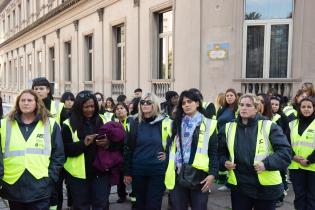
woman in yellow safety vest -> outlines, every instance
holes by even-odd
[[[71,117],[65,121],[64,121],[62,129],[62,136],[64,143],[65,151],[67,158],[64,167],[67,173],[66,180],[69,186],[70,192],[72,197],[74,209],[104,209],[108,210],[109,206],[110,180],[110,173],[99,171],[93,167],[93,163],[96,156],[97,147],[108,148],[109,142],[105,137],[96,136],[100,128],[104,123],[104,119],[99,115],[97,99],[90,91],[82,91],[76,96],[72,111]]]
[[[175,116],[174,127],[176,135],[170,147],[169,156],[169,161],[165,178],[165,184],[167,189],[171,190],[170,194],[173,210],[187,210],[189,202],[190,203],[192,210],[206,210],[209,190],[218,172],[217,147],[218,143],[216,131],[217,121],[209,118],[205,117],[203,113],[202,102],[200,97],[192,91],[183,91],[180,95],[178,105]],[[178,177],[185,173],[189,168],[193,170],[192,174],[187,174],[188,179],[193,173],[197,175],[188,183],[179,182]]]
[[[50,200],[50,196],[55,184],[58,180],[59,174],[65,160],[63,146],[60,132],[60,128],[54,119],[50,117],[50,114],[36,93],[32,90],[24,90],[17,98],[15,105],[13,109],[6,118],[1,120],[1,150],[0,154],[1,160],[0,174],[2,175],[1,184],[1,197],[8,200],[10,209],[49,209]]]
[[[124,149],[124,181],[126,185],[132,184],[136,197],[136,210],[160,210],[162,205],[162,200],[165,189],[164,180],[166,167],[167,163],[166,159],[167,143],[171,135],[171,125],[172,121],[167,117],[160,114],[160,103],[158,98],[152,93],[145,93],[140,100],[138,118],[135,119],[134,123],[130,124],[130,132],[127,136],[126,143]]]
[[[254,209],[273,210],[278,199],[283,193],[282,181],[279,170],[286,169],[290,162],[290,154],[291,150],[286,137],[279,126],[259,114],[258,111],[260,105],[259,98],[253,94],[246,94],[240,97],[239,104],[239,109],[240,113],[234,122],[227,123],[220,131],[219,153],[220,157],[220,163],[221,169],[225,168],[229,171],[228,182],[231,188],[232,210],[250,210]]]
[[[126,136],[130,134],[130,124],[135,121],[134,120],[133,118],[128,116],[129,115],[128,108],[126,104],[122,102],[118,102],[115,106],[113,112],[114,110],[115,116],[115,121],[117,121],[122,124],[125,130],[126,134]],[[119,199],[118,198],[117,203],[121,203],[126,201],[126,197],[127,193],[126,192],[126,188],[123,179],[123,170],[120,175],[121,180],[117,187],[117,191]],[[130,197],[131,203],[132,201],[132,206],[135,207],[135,197],[134,193],[128,192]]]
[[[292,181],[293,187],[295,194],[294,205],[296,209],[301,210],[306,210],[315,209],[315,110],[315,102],[313,98],[308,97],[301,100],[300,107],[298,111],[298,115],[297,119],[289,123],[290,131],[290,136],[291,146],[293,150],[293,159],[289,167],[290,179]]]

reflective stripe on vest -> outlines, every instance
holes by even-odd
[[[270,143],[269,136],[272,122],[268,120],[258,120],[258,128],[256,145],[254,161],[254,164],[263,161],[267,157],[273,153],[272,145]],[[233,122],[226,124],[226,139],[228,148],[230,155],[230,161],[234,163],[235,162],[234,147],[236,131],[237,127],[237,123]],[[279,185],[282,181],[279,171],[263,171],[262,173],[258,173],[258,179],[260,184],[265,186],[266,185]],[[235,175],[234,170],[229,170],[228,184],[229,183],[233,185],[237,185],[237,180]]]
[[[287,106],[283,109],[283,112],[287,117],[291,115],[292,114],[294,114],[294,116],[297,116],[297,111],[292,107],[294,106],[289,105]]]
[[[66,161],[64,165],[65,170],[69,173],[74,177],[82,179],[86,179],[85,162],[85,158],[84,153],[81,154],[75,157],[67,157]],[[69,120],[68,118],[67,120],[65,120],[63,124],[68,126],[71,132],[73,142],[78,142],[80,141],[77,134],[77,129],[74,133]],[[99,114],[104,124],[105,122],[104,116],[100,115]]]
[[[273,115],[272,120],[272,121],[276,123],[281,117],[280,115],[276,113],[276,114]]]
[[[162,120],[162,144],[164,151],[166,150],[167,140],[167,138],[172,136],[172,120],[168,117],[167,117]]]
[[[192,166],[200,170],[207,172],[209,171],[209,166],[208,147],[210,138],[215,131],[216,131],[217,121],[212,119],[204,118],[203,117],[202,123],[200,126],[197,148],[196,152]],[[165,177],[165,184],[167,189],[174,189],[175,183],[176,172],[175,171],[175,165],[176,145],[176,141],[178,141],[178,136],[176,136],[171,146],[169,156],[169,161]]]
[[[51,100],[50,110],[49,110],[51,114],[55,119],[58,124],[60,125],[60,117],[62,109],[64,105],[64,104],[59,101],[57,101]]]
[[[64,165],[65,170],[69,173],[74,177],[82,179],[86,179],[85,162],[85,158],[84,153],[81,154],[75,157],[67,157],[66,161]],[[64,121],[63,124],[68,126],[71,132],[73,142],[79,142],[79,139],[77,135],[77,129],[74,133],[72,128],[73,127],[71,127],[69,119],[68,119]]]
[[[103,116],[105,119],[105,123],[111,121],[112,117],[113,117],[114,113],[109,112],[105,112]]]
[[[1,143],[3,146],[2,150],[3,154],[4,174],[3,180],[10,184],[14,184],[20,177],[23,173],[26,168],[36,179],[40,179],[44,177],[48,177],[48,169],[50,161],[51,149],[51,132],[54,126],[55,120],[49,118],[44,125],[42,121],[38,121],[32,133],[29,137],[27,141],[24,138],[16,121],[11,121],[4,118],[1,122],[2,125],[1,130]]]
[[[299,120],[295,120],[289,123],[291,140],[291,146],[295,154],[301,156],[306,159],[311,154],[312,154],[315,148],[315,120],[306,128],[302,135],[299,135],[298,130],[299,124]],[[311,164],[307,167],[303,166],[299,163],[293,160],[291,160],[291,165],[290,163],[289,169],[302,169],[311,171],[315,171],[315,164]]]

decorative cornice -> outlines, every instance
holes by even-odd
[[[26,27],[11,37],[0,44],[0,48],[4,46],[13,41],[22,35],[35,28],[47,21],[53,17],[57,15],[63,11],[71,7],[81,1],[83,0],[69,0],[67,1],[66,1],[49,12],[34,22],[30,25]]]
[[[74,20],[76,21],[73,21],[75,31],[78,31],[79,24],[79,20]]]
[[[60,36],[60,29],[57,29],[56,32],[57,37],[59,40]]]
[[[140,5],[140,0],[133,0],[134,2],[134,6],[137,7]]]
[[[99,22],[102,22],[103,21],[104,9],[105,8],[101,8],[97,10],[98,15],[99,19]]]

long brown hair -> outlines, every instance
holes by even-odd
[[[13,121],[15,116],[17,115],[21,115],[22,114],[21,110],[19,106],[19,102],[23,94],[28,93],[34,96],[36,102],[35,115],[36,116],[40,116],[42,121],[45,122],[46,122],[51,115],[47,109],[46,109],[44,104],[42,100],[37,96],[36,92],[30,89],[25,89],[27,90],[24,90],[18,95],[14,106],[12,111],[8,114],[8,119],[11,121]]]
[[[233,112],[236,112],[238,109],[238,102],[239,98],[235,90],[236,89],[230,88],[226,90],[225,95],[229,92],[233,93],[235,97],[235,101],[231,105]],[[225,107],[229,107],[231,106],[227,103],[226,98],[225,98],[223,106]]]

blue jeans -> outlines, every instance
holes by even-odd
[[[74,210],[86,210],[91,208],[91,206],[93,210],[109,210],[109,199],[110,189],[109,175],[95,176],[94,178],[82,179],[75,178],[68,174],[67,181],[69,186],[73,201],[73,206]]]
[[[188,205],[190,202],[191,209],[194,210],[207,210],[208,196],[208,192],[204,193],[200,190],[191,190],[181,186],[177,181],[174,188],[170,193],[170,194],[172,205],[172,210],[188,210]]]
[[[139,210],[161,210],[162,200],[165,189],[164,180],[165,175],[145,176],[141,176],[135,175],[137,176],[133,176],[133,185],[136,197],[136,209]]]

